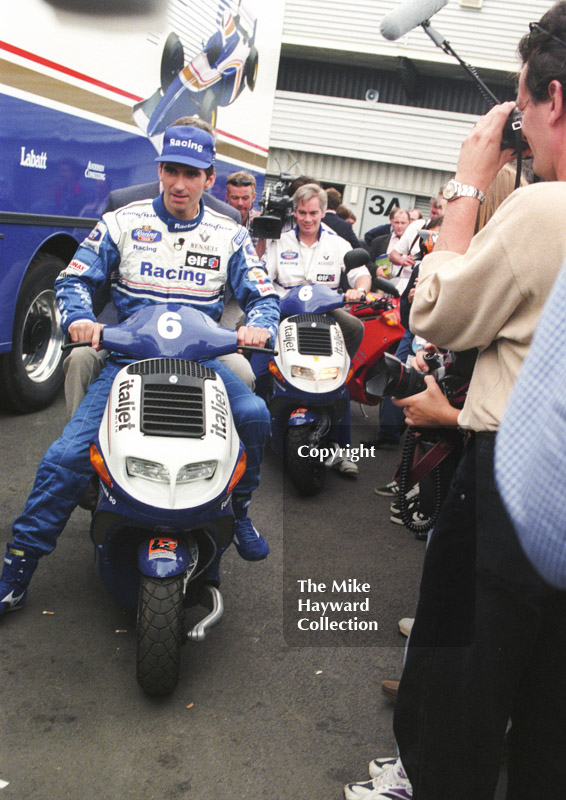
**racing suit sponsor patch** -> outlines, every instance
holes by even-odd
[[[266,272],[260,268],[256,267],[249,270],[247,274],[248,279],[253,282],[263,283],[267,280],[269,280]]]
[[[244,240],[248,234],[246,229],[242,227],[236,234],[234,237],[233,241],[235,246],[239,246]]]
[[[142,227],[133,229],[131,232],[131,238],[135,241],[152,244],[161,241],[162,236],[161,232],[151,228],[150,226],[142,226]]]
[[[268,284],[261,284],[257,286],[257,291],[258,291],[260,295],[272,294],[276,294],[275,290],[272,284],[270,283]]]
[[[287,250],[287,251],[282,252],[280,256],[283,260],[293,260],[298,259],[299,255],[299,253],[291,250]]]
[[[219,271],[221,264],[221,259],[217,256],[187,251],[185,262],[185,266],[191,267],[195,267],[203,269],[209,269]]]
[[[102,231],[98,224],[89,234],[87,238],[92,241],[98,241],[100,240],[102,236]]]
[[[330,282],[334,282],[335,278],[335,274],[317,274],[316,279],[318,283]]]
[[[64,271],[66,276],[73,275],[79,275],[83,273],[89,269],[89,266],[83,262],[77,259],[73,259],[68,265]]]

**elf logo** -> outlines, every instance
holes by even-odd
[[[203,269],[209,269],[219,271],[220,267],[220,257],[208,255],[188,251],[186,254],[185,266],[191,267],[195,267]]]
[[[335,280],[335,276],[332,274],[317,274],[316,278],[316,282],[319,283],[332,282]]]

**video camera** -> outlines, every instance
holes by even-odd
[[[289,193],[290,187],[294,179],[290,174],[281,173],[278,182],[273,186],[265,189],[260,202],[261,213],[252,220],[252,232],[254,237],[262,239],[279,239],[285,223],[292,218],[292,199]]]

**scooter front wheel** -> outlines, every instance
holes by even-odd
[[[286,438],[285,459],[288,472],[292,482],[301,496],[313,496],[321,491],[325,483],[326,471],[325,465],[317,459],[309,455],[301,455],[301,447],[305,446],[304,453],[309,451],[312,443],[310,439],[311,427],[307,425],[288,427]]]
[[[141,576],[139,595],[137,622],[137,679],[140,686],[146,694],[156,696],[165,696],[173,691],[178,681],[181,649],[184,639],[183,588],[184,575],[179,575],[169,578],[160,578]]]

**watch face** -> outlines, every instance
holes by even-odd
[[[455,183],[451,181],[444,187],[443,195],[446,200],[451,200],[455,196],[456,192],[456,187]]]

